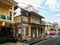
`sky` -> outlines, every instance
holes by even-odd
[[[25,7],[28,5],[31,5],[35,7],[35,9],[36,9],[40,12],[38,13],[44,17],[46,18],[42,20],[45,20],[43,21],[50,22],[58,22],[59,25],[60,23],[60,0],[14,0],[19,3],[18,4],[19,6],[24,8]]]

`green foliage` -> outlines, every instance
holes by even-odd
[[[60,32],[60,29],[58,29],[59,30]]]

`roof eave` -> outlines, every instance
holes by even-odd
[[[13,5],[17,5],[18,3],[16,1],[12,0],[6,0],[12,3]]]
[[[41,18],[45,18],[44,17],[32,11],[30,11],[31,15],[32,13],[36,14],[34,15]]]

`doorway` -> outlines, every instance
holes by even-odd
[[[33,39],[37,38],[37,28],[35,27],[31,27],[31,38]]]
[[[9,37],[11,37],[13,34],[11,28],[5,27],[0,27],[0,43],[6,41],[8,41]]]
[[[18,27],[18,37],[21,38],[21,27]]]
[[[11,36],[12,35],[12,31],[11,28],[5,27],[0,27],[0,37]]]

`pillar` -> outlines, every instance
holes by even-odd
[[[15,38],[15,29],[14,25],[12,25],[13,31],[13,35]]]
[[[25,25],[24,27],[24,31],[23,32],[24,34],[23,38],[25,39],[26,30],[25,29]]]
[[[12,23],[14,19],[14,6],[12,6]]]
[[[29,36],[31,36],[31,27],[29,25]]]
[[[37,30],[37,39],[39,37],[38,34],[38,27]]]

